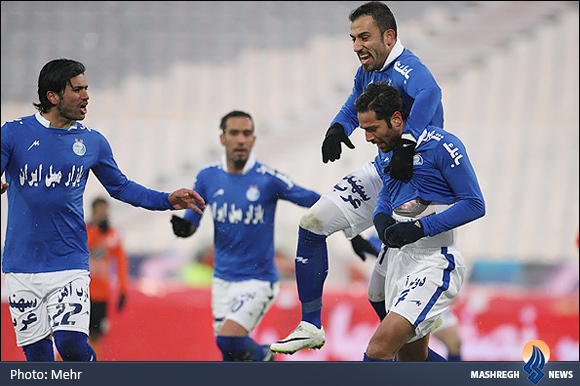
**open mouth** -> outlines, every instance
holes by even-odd
[[[359,54],[359,59],[362,64],[366,64],[372,60],[372,56],[370,54],[366,53],[364,54]]]

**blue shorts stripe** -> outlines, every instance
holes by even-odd
[[[450,278],[451,272],[456,268],[455,260],[453,254],[449,253],[447,247],[441,247],[441,254],[444,255],[448,262],[448,265],[444,271],[443,276],[443,282],[441,286],[437,288],[437,289],[417,319],[413,324],[413,327],[416,328],[426,317],[428,313],[444,291],[446,291],[449,287]]]

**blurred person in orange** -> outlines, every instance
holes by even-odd
[[[109,219],[109,203],[104,197],[97,197],[92,203],[92,209],[91,218],[87,225],[89,253],[89,263],[91,279],[90,284],[91,313],[89,331],[92,346],[99,357],[103,351],[103,337],[107,332],[110,326],[108,318],[109,306],[113,301],[115,277],[111,271],[114,265],[116,269],[116,278],[119,295],[116,305],[118,313],[124,308],[128,286],[128,259],[119,234],[116,229],[110,226]]]

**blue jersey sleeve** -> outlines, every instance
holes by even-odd
[[[168,202],[169,193],[159,192],[145,187],[135,182],[128,179],[121,171],[117,165],[113,157],[112,151],[108,142],[103,136],[100,136],[101,140],[100,146],[99,161],[92,169],[95,175],[109,194],[112,197],[129,204],[151,210],[164,210],[173,209],[172,205]]]
[[[389,196],[387,192],[387,189],[383,186],[380,191],[377,199],[377,203],[373,214],[373,219],[375,218],[378,213],[385,213],[389,215],[389,216],[392,215],[393,210],[391,205],[389,201]]]
[[[342,125],[345,130],[345,133],[350,136],[359,125],[357,114],[355,110],[355,101],[361,94],[366,86],[366,78],[364,75],[364,71],[361,65],[356,74],[354,80],[354,85],[351,93],[332,122],[330,124],[338,123]]]
[[[413,65],[413,70],[407,74],[408,79],[402,82],[403,92],[411,97],[413,101],[408,118],[403,130],[405,132],[409,132],[413,135],[415,139],[418,139],[423,130],[430,124],[443,128],[443,114],[435,114],[441,105],[442,95],[441,90],[430,71],[422,63],[418,62]]]
[[[437,159],[438,167],[453,193],[456,200],[455,204],[443,212],[432,216],[426,217],[420,220],[424,228],[425,234],[429,236],[433,236],[440,233],[460,226],[484,216],[485,212],[485,202],[476,175],[463,144],[458,138],[454,137],[451,141],[445,140],[437,149]]]
[[[310,207],[317,202],[320,196],[317,192],[307,189],[295,184],[288,176],[280,172],[276,172],[276,176],[274,178],[276,185],[278,196],[282,199],[292,202],[297,205],[304,207]]]
[[[8,128],[8,123],[3,123],[0,130],[1,132],[1,139],[2,137],[1,146],[1,162],[0,160],[1,167],[1,171],[0,175],[3,175],[10,159],[11,150],[12,146],[12,139],[10,131]]]
[[[193,185],[193,189],[203,198],[206,203],[209,203],[206,191],[207,191],[205,182],[203,177],[204,175],[204,170],[199,172]],[[191,222],[197,230],[202,218],[202,214],[200,214],[193,210],[187,209],[184,214],[184,218]],[[205,213],[205,210],[201,210]]]

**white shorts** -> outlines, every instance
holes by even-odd
[[[447,310],[442,313],[442,323],[440,327],[438,329],[440,330],[458,325],[458,320],[456,316],[451,310],[451,308],[448,308]]]
[[[385,286],[385,305],[388,312],[392,311],[406,318],[413,326],[416,334],[408,343],[415,341],[431,333],[441,325],[441,314],[447,310],[457,295],[464,281],[465,269],[462,255],[452,246],[437,248],[418,248],[408,245],[400,249],[389,248],[383,261],[386,273]],[[379,258],[375,264],[379,265]]]
[[[48,337],[53,331],[64,330],[77,331],[89,334],[90,308],[90,297],[89,288],[90,280],[89,271],[83,270],[68,270],[66,271],[39,273],[6,273],[5,278],[11,315],[14,325],[18,347],[29,345]]]
[[[249,333],[255,328],[273,304],[279,292],[279,282],[272,283],[267,281],[253,279],[235,282],[227,281],[213,276],[212,283],[212,307],[214,332],[216,336],[227,318],[243,326]]]
[[[373,217],[378,195],[382,187],[382,181],[375,167],[373,162],[368,162],[359,169],[345,176],[330,190],[324,193],[321,197],[307,212],[301,219],[300,226],[314,233],[328,236],[338,231],[344,230],[346,237],[350,240],[373,225]]]

